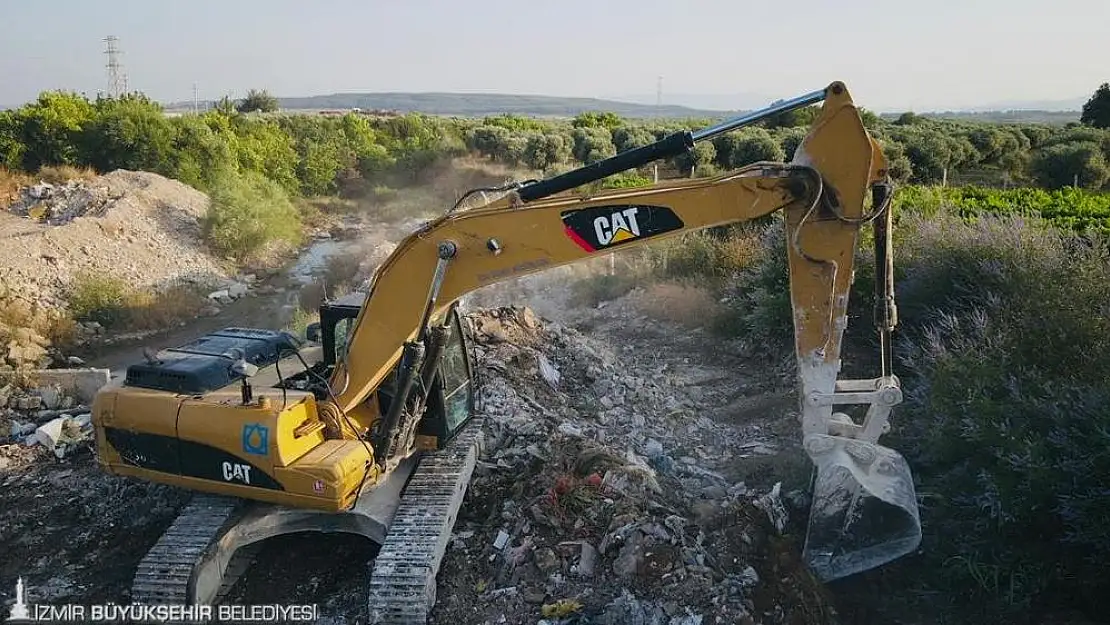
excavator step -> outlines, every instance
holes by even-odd
[[[194,496],[172,524],[139,563],[133,581],[131,592],[131,602],[138,604],[191,604],[194,590],[191,586],[194,570],[200,560],[205,557],[222,528],[232,517],[240,501],[233,498],[202,494]]]
[[[442,450],[424,454],[404,490],[400,504],[391,522],[387,536],[374,562],[369,586],[369,614],[371,623],[383,625],[425,625],[435,602],[436,577],[482,446],[482,423],[475,419]]]

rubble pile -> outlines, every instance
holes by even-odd
[[[19,201],[0,209],[0,236],[18,238],[19,244],[0,247],[0,283],[8,285],[12,295],[36,305],[60,308],[75,277],[83,273],[113,277],[136,287],[160,285],[174,280],[205,284],[229,278],[221,262],[205,253],[201,240],[201,220],[207,212],[208,196],[182,183],[152,173],[117,170],[89,181],[73,181],[63,185],[37,184],[22,190]]]
[[[109,185],[95,181],[72,180],[62,185],[57,185],[43,182],[21,189],[18,199],[8,207],[8,211],[14,214],[27,217],[37,222],[55,226],[70,222],[77,217],[88,215],[102,216],[110,203],[123,197],[119,191],[114,192]]]
[[[19,464],[36,459],[40,450],[51,453],[60,460],[82,449],[91,449],[92,439],[91,413],[88,406],[78,404],[73,397],[67,395],[56,384],[32,389],[22,389],[10,383],[0,387],[0,469],[8,469],[14,464]],[[30,450],[21,448],[39,448]]]
[[[825,610],[820,587],[800,563],[799,547],[781,534],[783,511],[793,511],[804,519],[800,493],[761,492],[726,476],[728,465],[764,443],[744,439],[741,431],[700,414],[702,403],[683,387],[698,370],[678,371],[646,359],[618,359],[614,345],[538,318],[527,308],[507,307],[471,313],[479,377],[479,410],[488,431],[486,453],[480,462],[442,568],[435,622],[576,624],[698,625],[714,623],[792,622],[798,611]]]

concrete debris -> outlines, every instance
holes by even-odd
[[[560,379],[560,375],[558,371],[554,366],[547,358],[544,354],[537,352],[537,359],[540,372],[544,380],[552,389],[557,391]]]
[[[598,553],[596,549],[589,543],[584,541],[580,543],[581,547],[579,560],[575,568],[575,572],[582,577],[589,577],[594,574]]]
[[[54,419],[37,428],[34,433],[28,440],[27,444],[38,444],[52,451],[56,457],[62,458],[71,453],[81,444],[91,440],[92,436],[91,414],[86,414],[76,417],[63,417]]]
[[[781,497],[781,482],[777,482],[773,487],[770,492],[762,496],[755,502],[757,506],[765,511],[771,523],[781,535],[784,532],[788,518],[786,508]]]
[[[579,427],[571,423],[561,423],[558,428],[559,432],[568,436],[579,437],[583,437],[583,430]]]
[[[754,587],[759,583],[760,579],[757,571],[752,566],[748,565],[740,574],[740,582],[746,587]]]
[[[225,285],[224,288],[208,293],[207,298],[212,301],[224,305],[228,305],[245,296],[250,292],[250,288],[248,284],[233,281]]]
[[[512,616],[563,597],[581,602],[584,608],[570,617],[543,616],[546,622],[561,625],[620,623],[679,625],[752,621],[754,589],[794,582],[791,572],[763,573],[767,537],[780,531],[756,504],[764,492],[732,478],[731,466],[744,453],[752,453],[757,432],[723,427],[707,414],[716,400],[706,386],[696,400],[685,399],[683,371],[663,368],[651,357],[622,359],[615,354],[624,347],[593,340],[575,330],[539,319],[526,308],[505,307],[478,311],[468,315],[476,337],[475,354],[480,380],[478,403],[488,428],[487,447],[468,495],[484,513],[478,518],[461,517],[456,531],[475,532],[501,553],[476,565],[463,548],[448,551],[441,579],[450,580],[452,574],[478,575],[491,580],[490,588],[518,587],[520,593],[499,597],[484,622],[529,622]],[[706,378],[704,367],[694,374]]]
[[[121,195],[114,194],[108,185],[90,183],[82,180],[74,180],[62,185],[58,185],[42,182],[22,189],[20,197],[8,207],[9,212],[29,218],[38,222],[54,226],[65,224],[78,217],[89,215],[97,216],[101,214],[110,202],[120,199]]]

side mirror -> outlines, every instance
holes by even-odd
[[[322,327],[320,322],[312,322],[306,328],[306,341],[318,343],[321,342],[321,333]]]

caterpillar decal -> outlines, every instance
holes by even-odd
[[[594,252],[643,238],[654,236],[683,228],[684,224],[678,216],[668,207],[647,205],[606,205],[562,212],[561,217],[566,234],[578,245],[587,252]]]

